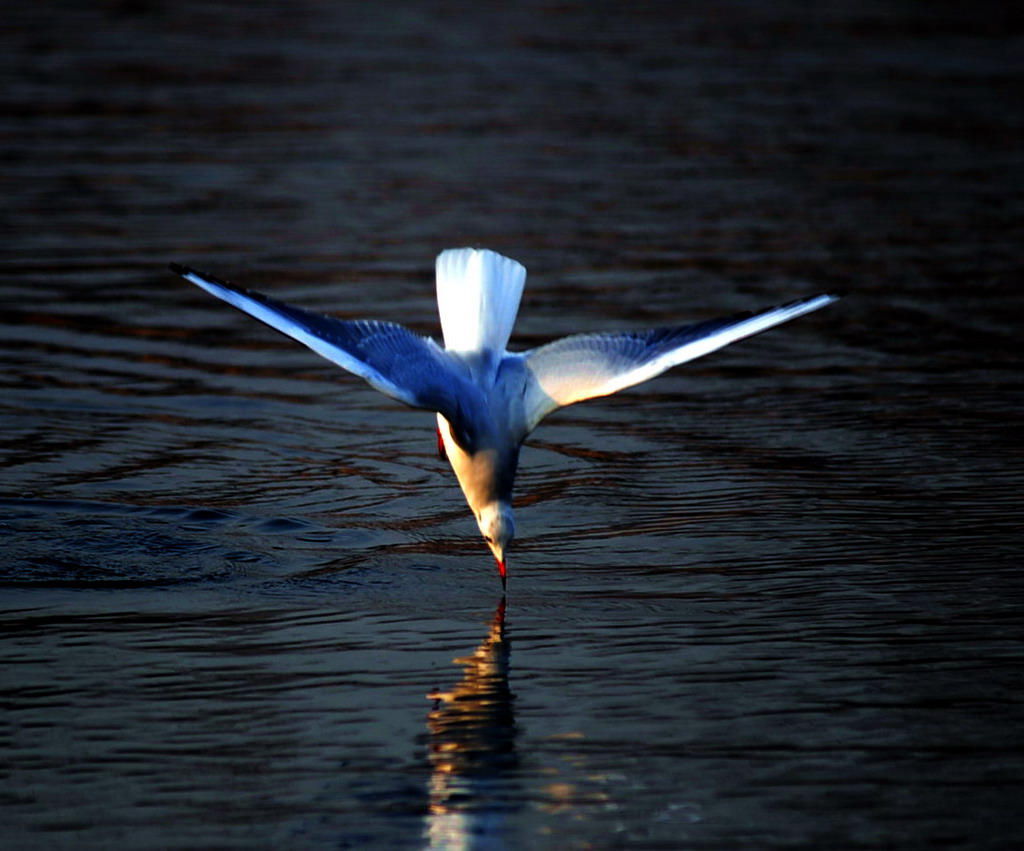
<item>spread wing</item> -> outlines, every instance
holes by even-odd
[[[470,445],[474,439],[474,412],[482,402],[480,391],[467,379],[462,363],[429,338],[417,335],[399,324],[368,320],[347,321],[303,309],[177,264],[171,264],[172,271],[221,299],[310,348],[318,354],[366,380],[375,389],[410,406],[439,412],[452,424],[455,434]]]
[[[653,378],[672,367],[700,357],[739,340],[756,334],[832,303],[839,296],[823,294],[800,299],[756,314],[746,313],[682,326],[621,333],[604,333],[577,335],[559,339],[524,354],[528,375],[524,401],[528,429],[532,430],[546,416],[557,408],[587,399],[607,395]]]

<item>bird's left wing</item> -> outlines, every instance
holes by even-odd
[[[653,378],[672,367],[697,358],[744,338],[748,337],[832,303],[839,296],[824,294],[801,299],[755,314],[745,313],[682,326],[621,333],[602,333],[578,335],[560,339],[525,353],[523,359],[527,369],[526,388],[524,398],[527,431],[531,430],[546,416],[557,408],[587,399],[607,395]]]
[[[369,320],[346,321],[300,308],[177,264],[171,264],[172,271],[284,334],[302,343],[320,355],[362,378],[382,393],[411,406],[439,412],[450,421],[456,431],[472,431],[471,409],[477,404],[479,392],[467,379],[460,364],[431,339],[417,335],[399,324]],[[466,433],[464,438],[470,443],[473,435]]]

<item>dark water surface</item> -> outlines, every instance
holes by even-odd
[[[0,648],[0,844],[9,849],[474,848],[543,849],[1018,848],[1024,829],[1024,582],[1021,578],[1024,34],[1002,5],[718,2],[683,13],[672,3],[519,3],[501,11],[467,3],[128,2],[17,4],[3,14],[0,137]],[[435,457],[432,416],[405,408],[166,272],[166,261],[185,262],[315,309],[394,320],[437,334],[431,264],[443,247],[489,246],[520,259],[531,270],[514,345],[524,347],[573,331],[665,325],[763,306],[827,288],[850,292],[842,303],[620,395],[558,412],[523,452],[508,603],[449,468]]]

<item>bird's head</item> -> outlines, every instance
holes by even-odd
[[[482,535],[490,548],[497,562],[504,589],[507,581],[505,555],[506,548],[515,535],[515,525],[513,513],[510,505],[502,502],[494,502],[483,507],[477,515],[477,522]]]

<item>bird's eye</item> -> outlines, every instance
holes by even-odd
[[[493,540],[491,536],[485,535],[484,534],[484,539],[488,544],[492,544]]]

